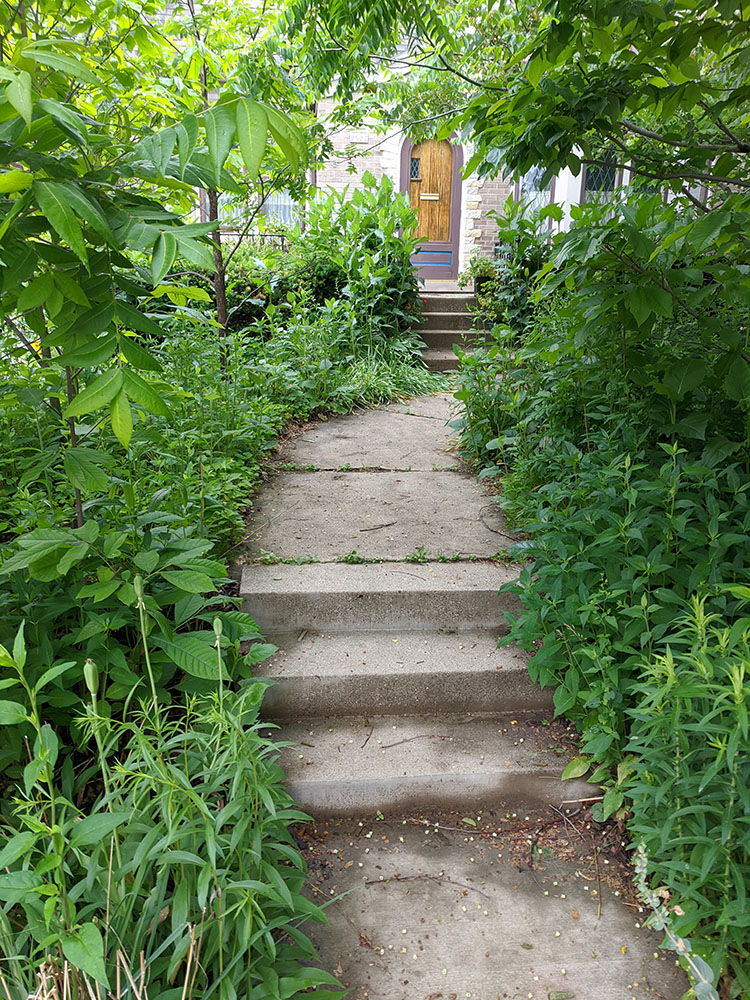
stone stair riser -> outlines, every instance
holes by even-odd
[[[428,370],[435,371],[456,371],[459,367],[459,363],[457,358],[453,352],[441,351],[433,351],[429,349],[422,352],[424,363]]]
[[[462,591],[452,589],[447,591],[361,592],[327,592],[245,593],[243,610],[251,614],[263,633],[302,629],[351,632],[367,629],[403,630],[470,629],[501,627],[505,611],[517,611],[520,607],[517,598],[510,594],[499,595],[495,589]]]
[[[428,331],[420,330],[418,332],[420,337],[424,342],[428,349],[443,351],[451,351],[455,343],[464,347],[473,346],[476,342],[476,332],[469,330],[464,331],[436,330]]]
[[[449,675],[438,672],[405,671],[396,675],[384,675],[375,671],[349,677],[290,674],[277,678],[269,674],[276,682],[266,693],[263,704],[264,717],[270,719],[298,719],[323,716],[338,717],[360,714],[406,716],[416,713],[459,712],[499,715],[550,711],[552,707],[552,689],[544,690],[531,683],[526,668],[513,671],[478,671]]]
[[[355,781],[329,780],[293,780],[286,783],[289,792],[304,811],[316,817],[371,816],[377,813],[406,815],[415,810],[449,810],[463,811],[547,808],[549,804],[591,796],[597,792],[595,787],[582,781],[561,781],[559,776],[516,772],[510,768],[507,772],[442,773],[431,775],[410,775],[406,773],[401,777],[363,777]]]
[[[474,302],[474,297],[473,293],[429,293],[421,296],[423,305],[423,312],[455,312],[462,313],[467,311],[469,305]]]
[[[424,323],[417,329],[421,336],[425,331],[434,330],[471,330],[474,325],[474,321],[475,317],[470,313],[452,312],[445,313],[433,312],[424,312]]]

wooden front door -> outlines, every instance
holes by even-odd
[[[460,217],[460,149],[446,140],[428,140],[415,145],[405,142],[402,160],[402,190],[408,190],[411,206],[418,216],[417,237],[423,242],[413,260],[423,278],[456,278],[458,266],[458,233]]]

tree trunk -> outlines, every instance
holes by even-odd
[[[228,314],[226,294],[226,271],[221,242],[218,208],[218,192],[209,189],[207,193],[209,221],[215,222],[216,226],[212,233],[213,247],[213,257],[215,268],[213,283],[216,307],[216,316],[218,325],[220,341],[220,351],[222,362],[225,366],[227,359],[227,350],[225,339],[228,334]]]

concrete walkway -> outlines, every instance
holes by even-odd
[[[464,469],[452,446],[449,396],[436,396],[321,422],[287,444],[274,475],[256,498],[241,583],[245,606],[280,652],[258,669],[276,681],[263,704],[266,717],[279,722],[278,738],[292,742],[281,758],[292,793],[316,821],[297,831],[310,865],[310,892],[318,902],[331,901],[329,927],[311,927],[324,966],[346,984],[355,1000],[438,1000],[516,998],[607,1000],[634,997],[677,1000],[688,986],[670,954],[658,951],[658,936],[643,930],[617,828],[597,829],[585,802],[599,791],[582,781],[561,782],[561,771],[576,749],[574,734],[551,714],[551,693],[531,684],[522,650],[496,647],[515,599],[496,591],[519,571],[506,557],[511,539],[493,497]]]

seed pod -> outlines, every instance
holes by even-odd
[[[86,685],[89,692],[92,696],[96,696],[98,690],[99,682],[98,668],[96,664],[91,658],[87,658],[84,664],[83,672]]]
[[[217,639],[222,635],[223,627],[221,619],[219,617],[215,617],[213,621],[213,629]]]
[[[133,587],[138,601],[142,603],[144,593],[143,584],[143,580],[140,574],[136,574],[133,580]]]

